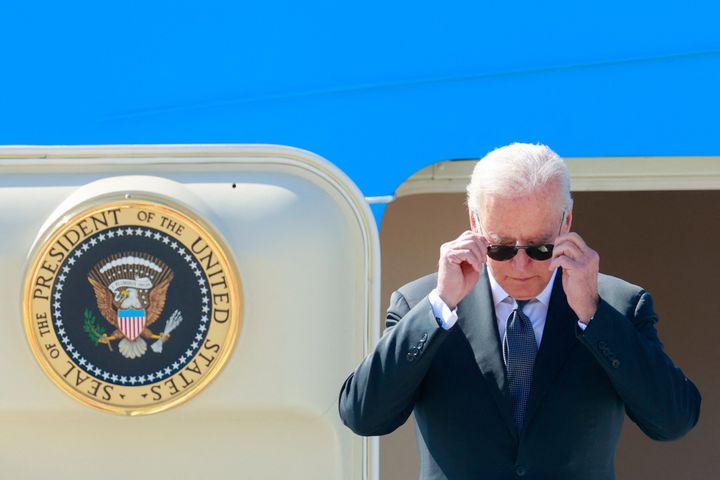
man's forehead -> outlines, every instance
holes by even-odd
[[[564,196],[562,186],[557,182],[551,182],[544,185],[539,186],[533,190],[525,192],[504,192],[486,193],[480,196],[479,203],[485,205],[487,209],[496,206],[503,206],[516,203],[523,204],[528,201],[538,205],[540,207],[545,207],[550,208],[554,205],[559,205],[563,202]]]
[[[484,233],[492,242],[522,242],[536,242],[552,239],[557,231],[563,210],[562,201],[555,195],[546,194],[512,198],[495,196],[487,198],[483,205],[481,216]]]
[[[485,232],[487,236],[492,242],[499,243],[519,243],[524,244],[526,243],[531,244],[544,243],[552,239],[554,235],[554,231],[549,230],[541,232],[527,232],[507,233],[492,231]]]

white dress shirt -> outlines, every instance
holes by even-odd
[[[557,272],[556,268],[544,290],[523,308],[523,312],[531,321],[533,328],[536,342],[539,348],[546,320],[552,288]],[[499,335],[502,340],[505,333],[508,318],[517,305],[514,299],[497,283],[489,269],[487,271],[490,283]],[[452,328],[457,321],[457,308],[451,310],[440,297],[435,288],[428,296],[434,315],[439,321],[441,327],[446,330]],[[578,325],[583,331],[587,325],[578,321]]]
[[[546,320],[553,283],[557,273],[557,268],[553,273],[548,283],[542,291],[531,301],[526,304],[522,311],[528,317],[532,324],[535,336],[536,343],[539,348]],[[498,327],[499,338],[503,339],[504,337],[508,319],[513,311],[517,306],[516,301],[506,293],[504,289],[499,285],[488,269],[488,273],[493,299],[496,319]]]

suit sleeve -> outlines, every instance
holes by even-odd
[[[630,303],[630,310],[622,313],[601,298],[597,313],[584,332],[579,335],[579,339],[591,352],[607,373],[615,389],[624,402],[627,414],[649,437],[658,440],[673,440],[681,437],[691,430],[698,421],[701,401],[700,394],[695,386],[672,361],[664,351],[656,330],[657,316],[654,311],[651,295],[641,290]]]
[[[345,381],[339,394],[339,410],[342,421],[357,434],[368,436],[381,435],[392,432],[406,421],[412,411],[424,378],[430,366],[434,354],[449,333],[440,328],[426,296],[411,308],[403,294],[396,292],[392,295],[386,319],[386,330],[375,348]]]

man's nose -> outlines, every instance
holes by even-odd
[[[532,260],[527,254],[525,249],[519,249],[516,255],[512,259],[513,264],[513,268],[517,270],[523,270],[527,268]]]

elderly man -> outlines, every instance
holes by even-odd
[[[343,384],[339,401],[340,415],[347,426],[360,435],[383,435],[396,429],[415,413],[422,479],[613,479],[615,452],[625,413],[652,439],[671,440],[685,435],[699,418],[700,394],[664,352],[655,328],[657,320],[650,295],[638,286],[598,273],[599,257],[571,227],[573,215],[568,171],[563,161],[545,145],[514,144],[493,151],[478,162],[467,189],[470,229],[441,247],[438,272],[405,285],[392,295],[383,338]]]

